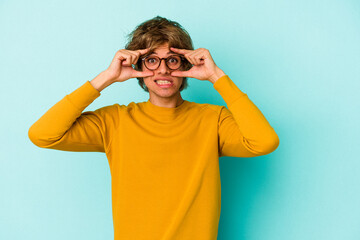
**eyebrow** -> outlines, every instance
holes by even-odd
[[[153,51],[148,54],[148,55],[157,54],[157,53]],[[166,54],[172,53],[177,54],[175,52],[171,51],[167,52]]]

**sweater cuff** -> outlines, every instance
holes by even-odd
[[[82,111],[84,109],[89,105],[98,97],[101,95],[99,91],[93,87],[91,83],[87,80],[84,84],[74,91],[66,96],[69,101],[76,107],[80,110]]]
[[[219,93],[221,95],[228,106],[232,104],[234,102],[239,98],[243,96],[247,96],[247,94],[241,91],[229,77],[228,75],[224,75],[218,79],[213,85],[213,86]]]

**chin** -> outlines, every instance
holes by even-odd
[[[159,96],[169,97],[177,94],[180,91],[177,89],[159,89],[161,90],[155,89],[157,90],[149,90],[149,94],[150,92],[154,93]]]

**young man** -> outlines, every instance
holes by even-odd
[[[219,157],[225,156],[242,157],[253,157],[268,154],[275,150],[279,144],[278,136],[260,111],[252,102],[215,63],[207,49],[201,48],[194,50],[191,39],[187,32],[177,23],[158,16],[139,25],[130,35],[130,40],[125,49],[119,50],[108,68],[92,80],[86,82],[73,92],[67,95],[44,114],[29,130],[29,136],[32,142],[39,147],[70,151],[94,151],[105,152],[108,159],[111,174],[114,234],[115,240],[135,239],[174,240],[216,240],[221,206],[221,196],[219,166]],[[141,87],[149,93],[149,101],[122,105],[116,104],[91,111],[82,111],[98,97],[103,89],[115,82],[122,82],[132,78],[137,78]],[[187,77],[211,82],[214,88],[222,96],[228,107],[209,104],[200,104],[182,99],[180,92],[187,87]]]

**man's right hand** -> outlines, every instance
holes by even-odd
[[[149,47],[145,49],[140,49],[135,51],[123,49],[117,51],[109,67],[105,71],[110,79],[114,82],[122,82],[127,80],[131,78],[144,77],[153,76],[153,72],[147,72],[147,73],[133,69],[132,64],[136,64],[140,56],[145,54],[149,51]]]
[[[100,92],[105,88],[115,82],[122,82],[127,80],[131,78],[144,77],[153,76],[154,72],[144,72],[135,70],[132,66],[132,64],[136,64],[140,56],[145,54],[149,51],[149,47],[145,49],[141,49],[133,51],[124,49],[117,51],[110,65],[106,70],[102,72],[92,80],[90,82],[94,88],[95,88]]]

